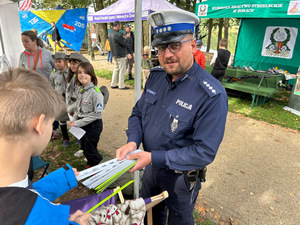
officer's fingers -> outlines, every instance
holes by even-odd
[[[126,150],[123,145],[121,148],[117,149],[116,154],[116,158],[119,160],[125,159],[124,158],[126,154]]]

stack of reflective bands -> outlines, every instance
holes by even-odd
[[[103,192],[110,185],[124,174],[136,164],[136,160],[127,160],[126,157],[123,160],[119,161],[116,158],[93,167],[87,169],[80,172],[81,173],[77,176],[77,180],[80,181],[84,179],[87,179],[81,183],[85,184],[84,185],[90,189],[94,189],[99,193]],[[142,150],[137,150],[129,154],[133,154],[138,152]]]

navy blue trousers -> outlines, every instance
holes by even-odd
[[[190,189],[190,185],[189,181],[185,178],[183,174],[176,174],[173,170],[163,169],[155,169],[149,164],[145,169],[145,171],[142,180],[141,197],[148,198],[157,195],[166,190],[168,191],[169,197],[159,204],[152,209],[153,215],[153,224],[158,225],[165,225],[167,217],[167,210],[169,211],[168,220],[168,225],[194,225],[194,221],[193,214],[194,208],[198,193],[201,188],[201,183],[198,179],[194,191]]]
[[[87,165],[93,166],[98,165],[103,158],[102,157],[97,148],[98,143],[100,139],[100,135],[103,129],[103,124],[102,119],[99,119],[85,126],[81,128],[86,131],[85,135],[82,137],[81,142],[81,148],[83,151],[83,153],[87,159]]]

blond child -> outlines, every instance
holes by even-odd
[[[150,74],[150,70],[153,66],[152,61],[149,55],[150,50],[149,46],[145,46],[143,50],[142,60],[141,64],[142,63],[143,82],[143,88],[145,88],[145,84]]]
[[[46,147],[51,137],[52,129],[52,124],[55,118],[66,110],[64,102],[60,94],[53,89],[46,78],[31,70],[16,68],[0,74],[0,101],[2,106],[0,109],[0,204],[1,215],[0,220],[0,224],[59,224],[63,225],[72,224],[78,224],[87,225],[90,214],[85,214],[79,210],[70,217],[69,216],[70,206],[60,205],[49,202],[54,200],[69,190],[77,186],[76,177],[79,173],[69,165],[67,165],[51,173],[33,184],[28,179],[27,173],[31,156],[40,155]]]

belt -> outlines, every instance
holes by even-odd
[[[205,167],[203,168],[187,171],[182,171],[174,170],[174,172],[178,174],[182,174],[188,179],[190,183],[195,183],[197,180],[199,178],[201,182],[205,182],[206,180],[206,174],[207,168]]]

